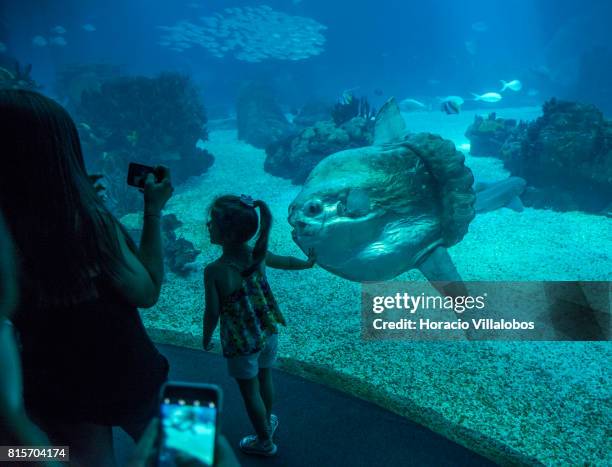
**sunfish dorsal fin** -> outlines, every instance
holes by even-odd
[[[392,97],[381,107],[376,116],[375,122],[374,145],[379,145],[401,139],[405,134],[405,123],[403,118],[401,115],[400,110],[394,97]]]

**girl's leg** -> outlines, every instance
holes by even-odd
[[[260,395],[262,399],[266,409],[266,418],[269,424],[274,400],[274,387],[273,385],[271,368],[260,368],[258,374],[259,389]]]
[[[243,398],[248,415],[259,439],[265,441],[270,439],[268,418],[265,404],[261,397],[258,378],[254,377],[249,379],[243,379],[235,378],[238,384]]]

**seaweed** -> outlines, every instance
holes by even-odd
[[[19,61],[15,59],[14,64],[14,69],[11,71],[6,68],[0,67],[0,89],[16,89],[37,90],[43,87],[39,84],[31,77],[32,65],[28,64],[22,67]]]

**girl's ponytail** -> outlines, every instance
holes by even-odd
[[[257,199],[254,203],[254,207],[259,208],[260,212],[260,219],[259,234],[252,253],[253,262],[258,266],[265,258],[267,252],[270,229],[271,229],[272,217],[271,211],[265,202]]]
[[[246,270],[241,274],[246,277],[256,270],[265,259],[268,248],[268,243],[272,220],[272,215],[270,209],[264,201],[260,200],[257,200],[252,203],[255,208],[259,208],[260,212],[260,216],[259,234],[252,252],[252,256],[253,264]]]

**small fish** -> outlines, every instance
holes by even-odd
[[[2,42],[0,42],[0,53],[5,53],[7,50],[7,45]]]
[[[473,93],[471,94],[474,96],[474,100],[477,101],[481,101],[490,103],[494,103],[499,102],[502,98],[502,97],[499,93],[493,92],[489,92],[484,94],[480,95]]]
[[[82,25],[82,29],[88,32],[92,32],[96,31],[96,27],[92,24],[87,23],[87,24]]]
[[[476,22],[471,25],[471,29],[476,32],[482,33],[488,31],[489,27],[487,23],[483,21],[480,21]]]
[[[47,39],[42,36],[38,35],[32,38],[32,44],[35,46],[39,47],[43,47],[47,46],[48,42]]]
[[[343,105],[348,105],[352,102],[354,98],[353,94],[350,91],[347,90],[343,91],[339,99],[339,103]]]
[[[437,97],[441,104],[447,101],[453,102],[455,104],[459,107],[461,107],[464,103],[465,102],[463,98],[459,96],[451,95],[441,98],[442,97]]]
[[[527,91],[527,95],[531,97],[535,97],[535,96],[539,95],[539,91],[537,89],[531,88]]]
[[[58,35],[64,34],[66,33],[66,29],[62,26],[58,25],[51,29],[51,31],[55,34],[60,34]]]
[[[465,47],[467,52],[471,55],[475,55],[477,52],[477,45],[475,41],[471,40],[469,41],[465,41]]]
[[[446,101],[442,103],[441,108],[442,111],[449,115],[454,114],[459,114],[460,110],[460,106],[455,102],[451,101]]]
[[[509,89],[513,91],[520,91],[522,88],[522,84],[520,80],[515,79],[509,82],[503,81],[505,80],[500,80],[501,83],[503,87],[502,88],[500,92],[503,92],[507,90],[505,89]]]
[[[62,47],[67,45],[67,41],[61,36],[55,36],[50,39],[50,43],[54,45],[61,46],[63,46]]]
[[[138,131],[134,130],[133,131],[129,133],[126,135],[126,139],[130,142],[132,146],[134,146],[138,143],[139,137]]]
[[[398,104],[401,111],[408,112],[415,111],[419,111],[426,110],[427,106],[423,103],[414,99],[408,98],[403,100]]]
[[[355,86],[357,87],[351,87],[353,88],[343,90],[338,100],[339,103],[343,105],[347,105],[351,103],[352,102],[354,98],[353,91],[354,91],[360,88],[360,86]]]

